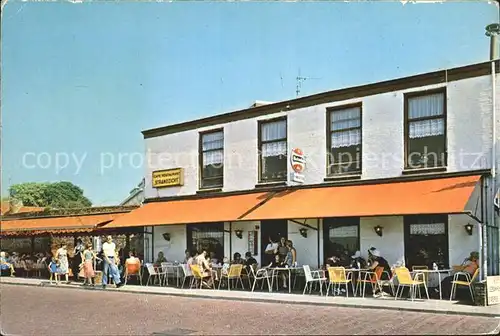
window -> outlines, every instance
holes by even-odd
[[[279,181],[286,181],[287,177],[287,123],[286,119],[279,119],[260,123],[259,128],[259,139],[260,161],[260,181],[264,182]]]
[[[361,144],[362,139],[361,110],[361,105],[330,109],[327,110],[328,116],[328,129],[329,135],[328,140],[328,169],[327,174],[331,175],[351,173],[357,173],[361,171]]]
[[[187,224],[187,248],[201,253],[203,251],[207,251],[208,255],[212,255],[216,259],[222,260],[224,256],[224,223],[214,223],[210,224]]]
[[[410,169],[421,168],[429,168],[442,167],[446,166],[446,105],[445,92],[441,90],[438,92],[414,95],[406,95],[405,110],[406,168]]]
[[[355,254],[360,248],[359,225],[360,221],[359,217],[352,217],[348,218],[326,218],[323,220],[324,244],[324,259],[334,256],[340,256],[346,253],[349,257]]]
[[[407,266],[411,269],[412,266],[427,266],[431,269],[434,262],[442,269],[448,267],[449,260],[448,251],[448,217],[445,215],[440,215],[436,216],[409,216],[405,217],[405,255]]]
[[[200,154],[201,177],[200,188],[215,188],[223,186],[224,145],[224,139],[223,130],[218,131],[214,131],[200,134],[200,148],[201,156]]]

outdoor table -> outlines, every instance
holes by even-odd
[[[292,270],[297,270],[302,268],[298,267],[275,267],[277,268],[273,268],[272,267],[271,289],[273,286],[275,274],[275,273],[284,272],[288,272],[289,278],[288,276],[289,287],[288,285],[289,293],[291,293],[291,280]]]
[[[449,277],[452,271],[451,269],[441,269],[435,270],[432,269],[428,270],[416,270],[411,273],[420,274],[428,273],[427,274],[433,273],[437,273],[438,277],[439,285],[439,292],[440,300],[442,300],[441,275],[441,273],[447,273]]]

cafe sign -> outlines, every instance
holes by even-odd
[[[176,169],[171,169],[156,171],[152,172],[152,184],[154,188],[162,188],[167,187],[182,186],[184,183],[183,179],[184,175],[183,168],[174,168]]]
[[[305,177],[303,173],[305,169],[306,161],[303,151],[299,148],[294,148],[291,152],[290,158],[290,162],[292,170],[291,177],[291,181],[298,183],[304,183],[304,179]]]
[[[489,305],[493,305],[500,304],[500,276],[487,276],[486,278],[487,298],[487,304]]]

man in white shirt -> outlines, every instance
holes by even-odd
[[[265,257],[263,261],[262,262],[262,266],[266,266],[270,264],[273,260],[274,262],[274,255],[278,253],[278,243],[275,243],[272,238],[273,237],[269,237],[269,243],[266,248],[265,251]]]
[[[107,236],[107,240],[102,246],[104,261],[102,282],[105,289],[108,282],[108,271],[114,282],[117,288],[123,286],[120,279],[120,275],[118,270],[117,263],[116,246],[112,239],[112,236]]]

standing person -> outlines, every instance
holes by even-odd
[[[68,256],[67,245],[64,243],[62,243],[60,248],[56,251],[56,258],[58,261],[61,275],[64,274],[65,276],[66,283],[69,283],[69,267]]]
[[[281,237],[279,242],[278,245],[277,252],[280,256],[280,260],[284,261],[286,258],[287,254],[289,250],[286,243],[287,239],[285,237]]]
[[[52,282],[53,276],[56,282],[56,285],[59,284],[59,269],[58,264],[55,257],[52,257],[52,258],[48,266],[49,271],[50,275],[50,284],[54,283]]]
[[[7,256],[6,252],[2,251],[1,253],[0,251],[0,268],[2,271],[5,270],[10,270],[10,276],[13,277],[15,272],[13,264]]]
[[[285,260],[285,263],[290,267],[295,267],[297,264],[297,254],[296,250],[293,245],[293,243],[291,240],[287,240],[286,243],[286,245],[288,249]]]
[[[107,236],[107,240],[102,246],[104,260],[102,285],[104,290],[108,282],[108,270],[117,288],[123,286],[120,279],[120,275],[116,263],[117,256],[116,253],[116,246],[113,241],[112,236]]]
[[[278,243],[275,243],[273,238],[271,237],[269,237],[269,243],[266,248],[265,251],[265,257],[263,261],[262,260],[262,265],[266,265],[272,263],[274,260],[274,254],[275,256],[278,252]]]
[[[94,261],[95,261],[97,257],[95,253],[92,248],[92,244],[88,243],[86,249],[82,252],[80,257],[83,261],[83,266],[84,276],[85,280],[83,285],[93,285],[93,279],[95,275],[94,266]]]
[[[78,238],[73,253],[73,265],[72,269],[75,282],[76,281],[78,280],[79,268],[83,261],[82,256],[82,255],[85,250],[85,246],[80,238]]]

